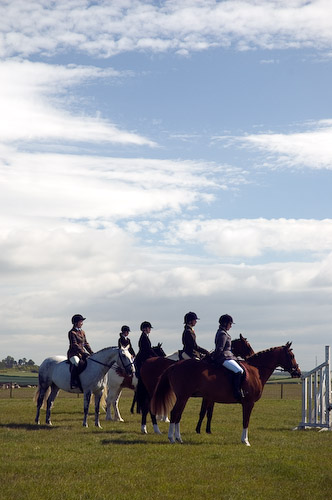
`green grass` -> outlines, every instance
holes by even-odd
[[[82,427],[83,397],[60,397],[56,400],[52,414],[53,427],[34,425],[35,407],[32,401],[33,389],[21,389],[23,398],[17,391],[12,399],[1,397],[0,402],[0,435],[1,449],[0,472],[1,481],[0,500],[19,500],[45,498],[49,500],[164,499],[278,500],[282,499],[303,500],[317,500],[329,498],[332,487],[332,432],[291,431],[301,421],[301,401],[290,399],[277,400],[264,397],[255,405],[249,429],[250,448],[240,444],[242,426],[240,405],[216,405],[212,425],[212,435],[194,433],[201,400],[190,399],[180,424],[184,444],[169,445],[167,438],[168,424],[160,423],[163,435],[153,435],[150,421],[148,425],[149,435],[140,434],[140,417],[129,413],[133,392],[125,390],[120,402],[121,411],[126,423],[105,422],[105,413],[101,414],[102,430],[93,426],[93,411],[91,407],[88,430]],[[40,416],[45,422],[45,410]]]

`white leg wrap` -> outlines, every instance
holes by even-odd
[[[146,425],[142,425],[141,428],[141,433],[143,434],[147,434],[148,432],[147,433],[147,429]]]
[[[162,434],[162,433],[159,428],[158,425],[159,424],[155,424],[153,425],[154,433],[158,434]]]
[[[248,428],[243,428],[241,439],[241,442],[245,444],[246,446],[250,446],[250,444],[248,438]]]
[[[178,424],[175,424],[175,440],[180,443],[183,443],[180,432],[180,423],[176,423]]]
[[[175,434],[175,425],[174,423],[170,423],[169,428],[168,434],[168,438],[171,444],[175,443],[174,432]]]

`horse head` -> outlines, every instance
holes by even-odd
[[[118,359],[119,357],[118,363],[117,363],[119,367],[123,368],[126,374],[131,376],[135,373],[135,369],[132,355],[129,351],[128,347],[123,347],[123,346],[119,348]]]
[[[164,351],[161,346],[162,346],[162,343],[158,343],[157,346],[153,346],[152,348],[155,353],[159,356],[162,357],[166,357],[166,353]]]
[[[239,356],[245,359],[254,354],[254,351],[249,343],[246,338],[244,338],[241,333],[239,337],[241,338],[232,340],[232,352],[236,355],[234,356]]]
[[[297,363],[295,357],[291,348],[292,342],[287,342],[283,347],[283,348],[285,355],[284,369],[289,372],[292,378],[300,378],[301,376],[301,371],[298,364]]]

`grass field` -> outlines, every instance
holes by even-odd
[[[313,430],[291,431],[301,421],[301,401],[292,399],[275,400],[264,396],[255,406],[249,430],[250,448],[241,444],[241,409],[239,405],[216,405],[212,426],[213,435],[197,435],[194,431],[201,400],[190,399],[184,413],[180,429],[185,444],[169,445],[167,438],[168,424],[160,423],[164,435],[154,435],[149,422],[149,435],[141,435],[139,417],[129,413],[133,392],[124,391],[120,404],[125,423],[105,422],[105,414],[100,415],[103,429],[96,429],[93,425],[92,407],[88,430],[82,427],[83,398],[67,395],[56,400],[52,415],[53,427],[34,425],[35,407],[32,401],[34,389],[19,389],[14,398],[2,397],[0,401],[1,476],[0,500],[20,500],[40,498],[51,500],[166,499],[278,500],[282,499],[303,500],[330,499],[332,488],[332,433]],[[40,417],[45,420],[45,410]]]

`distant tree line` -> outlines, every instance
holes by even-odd
[[[33,371],[38,371],[38,367],[32,359],[27,360],[27,358],[22,358],[17,361],[11,356],[7,356],[7,357],[3,359],[0,363],[0,370],[3,369],[14,369],[35,372]]]

